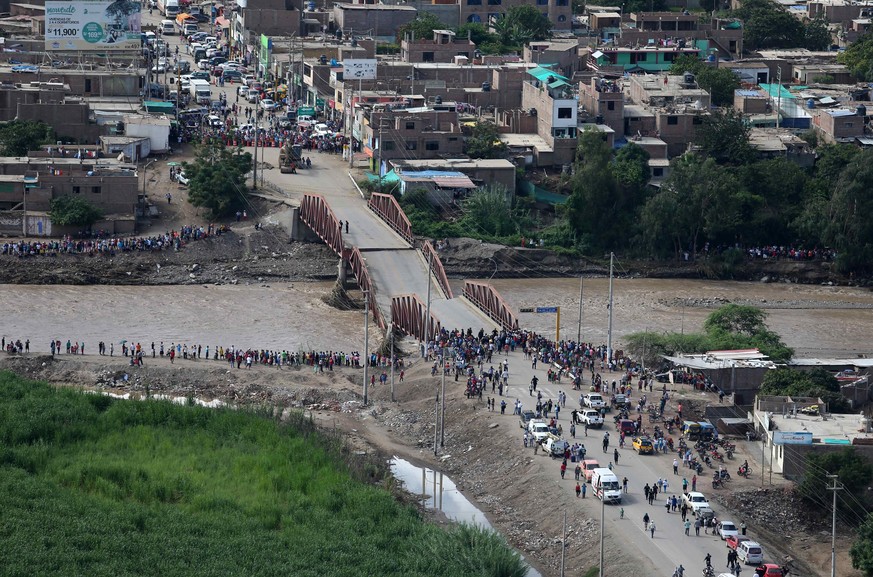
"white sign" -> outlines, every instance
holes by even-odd
[[[353,80],[376,80],[377,63],[377,59],[352,59],[343,61],[343,77],[344,81]]]
[[[811,445],[813,441],[813,434],[810,432],[786,432],[776,431],[773,435],[773,442],[777,445]]]
[[[141,3],[133,0],[75,0],[69,1],[47,0],[45,4],[45,45],[47,51],[100,51],[126,51],[141,50]]]

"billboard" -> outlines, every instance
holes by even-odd
[[[45,0],[45,45],[47,51],[100,51],[127,51],[140,50],[141,14],[141,3],[133,0],[73,0],[69,1]]]
[[[376,59],[348,59],[343,61],[342,65],[343,69],[343,81],[354,80],[372,80],[376,79],[377,62]]]
[[[773,443],[777,445],[811,445],[813,441],[813,434],[810,432],[780,432],[778,431],[773,433]]]

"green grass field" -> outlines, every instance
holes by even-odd
[[[320,433],[299,414],[290,424],[279,424],[267,414],[177,406],[167,402],[120,401],[28,381],[2,371],[0,375],[0,576],[143,576],[251,576],[255,575],[312,576],[522,576],[527,572],[519,557],[497,534],[463,526],[446,530],[424,522],[414,508],[399,503],[378,484],[381,465],[356,462],[337,439]]]

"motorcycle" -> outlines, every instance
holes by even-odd
[[[728,448],[726,451],[726,454],[727,458],[732,460],[733,458],[733,453],[734,455],[733,449]]]
[[[721,463],[725,462],[724,461],[724,457],[717,451],[719,450],[713,450],[711,453],[711,457]]]
[[[740,467],[737,472],[738,475],[748,479],[751,475],[752,471],[750,467]]]
[[[712,566],[708,566],[703,569],[703,577],[715,577],[715,573],[713,568]]]

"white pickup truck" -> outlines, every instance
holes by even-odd
[[[584,409],[580,411],[579,410],[580,420],[583,424],[587,424],[589,428],[593,428],[598,429],[603,427],[603,420],[598,410],[594,409]]]
[[[541,441],[548,437],[550,433],[548,425],[545,421],[536,419],[534,419],[528,422],[528,430],[537,441]]]
[[[587,393],[582,397],[580,405],[583,407],[588,407],[594,409],[599,409],[605,406],[605,401],[600,393]]]

